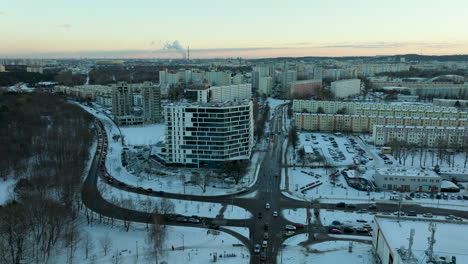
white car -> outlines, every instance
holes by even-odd
[[[262,244],[263,249],[264,248],[267,248],[268,244],[268,243],[265,239]]]
[[[293,231],[287,231],[286,233],[285,231],[285,236],[289,237],[295,234],[295,232]]]
[[[268,203],[266,203],[265,207],[266,209],[270,209],[270,204]]]
[[[273,211],[273,216],[276,217],[278,216],[278,212],[277,211]]]
[[[296,230],[296,227],[292,225],[286,225],[285,228],[287,230],[293,231]]]
[[[255,244],[254,247],[254,253],[260,253],[260,245],[259,244]]]
[[[433,218],[433,217],[432,213],[426,213],[422,215],[424,216],[422,217],[429,218]]]

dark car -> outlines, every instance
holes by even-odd
[[[329,232],[332,234],[343,234],[343,231],[342,231],[338,229],[331,229]]]
[[[264,229],[266,232],[269,228],[269,226],[267,222],[265,225],[264,223]]]
[[[297,228],[304,228],[304,225],[299,223],[293,223],[291,224]]]
[[[185,217],[181,216],[177,216],[175,220],[177,221],[175,222],[188,222],[189,220]]]
[[[336,220],[335,219],[332,223],[332,225],[342,225],[342,223]]]
[[[356,207],[357,206],[353,204],[349,204],[348,203],[347,208],[351,209],[355,209]]]
[[[260,211],[258,214],[258,219],[262,219],[262,213]]]
[[[347,205],[343,202],[339,202],[341,203],[337,203],[336,206],[338,208],[345,208],[346,206]]]
[[[208,225],[208,228],[216,230],[219,230],[219,225],[211,223],[211,224]]]
[[[353,233],[354,232],[354,228],[350,227],[345,227],[343,230],[344,233]]]

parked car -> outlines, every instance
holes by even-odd
[[[285,231],[285,236],[289,237],[295,234],[295,232],[293,231],[287,231],[286,233]]]
[[[332,225],[342,225],[342,223],[336,220],[335,219],[332,223]]]
[[[369,209],[373,210],[377,209],[377,208],[376,204],[369,204]]]
[[[186,217],[182,216],[177,216],[175,220],[177,221],[175,222],[188,222],[188,219]]]
[[[188,220],[188,222],[193,223],[200,223],[200,219],[192,217],[191,216]]]
[[[347,208],[351,209],[355,209],[356,207],[357,206],[353,204],[349,204],[348,203]]]
[[[354,228],[350,227],[344,227],[343,232],[346,233],[353,233],[354,232]]]
[[[293,226],[297,228],[304,228],[304,225],[299,223],[292,223]]]
[[[293,231],[297,229],[295,226],[291,225],[286,225],[285,228],[287,230]]]
[[[417,216],[417,213],[414,211],[408,211],[407,214],[407,216]]]
[[[218,230],[219,230],[219,225],[211,223],[207,226],[211,229]]]

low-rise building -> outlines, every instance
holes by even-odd
[[[441,186],[442,178],[432,170],[418,169],[403,167],[389,167],[385,168],[379,168],[375,170],[374,179],[376,186],[383,190],[392,190],[410,192],[438,192]]]
[[[468,235],[468,226],[465,222],[434,219],[418,218],[414,217],[410,218],[404,217],[399,218],[390,216],[376,216],[374,219],[374,225],[372,233],[372,243],[374,255],[376,258],[375,263],[382,264],[403,264],[426,263],[453,264],[468,263],[468,243],[465,242]],[[433,240],[432,250],[428,249]]]

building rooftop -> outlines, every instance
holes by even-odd
[[[406,176],[413,177],[423,177],[440,178],[440,176],[433,171],[431,170],[417,169],[406,167],[388,167],[384,168],[379,168],[375,170],[379,172],[379,174],[387,176],[406,177]]]
[[[434,255],[441,257],[448,257],[455,256],[458,263],[468,263],[468,243],[465,242],[468,235],[468,224],[461,222],[455,222],[440,220],[412,220],[402,219],[398,222],[395,217],[390,217],[376,216],[374,219],[376,225],[380,228],[381,232],[385,238],[386,243],[394,254],[398,254],[396,250],[402,247],[407,249],[409,236],[411,229],[415,229],[414,242],[412,247],[412,251],[419,263],[423,263],[423,260],[428,260],[425,252],[428,248],[428,239],[432,233],[429,230],[429,223],[433,221],[436,225],[434,251]]]

